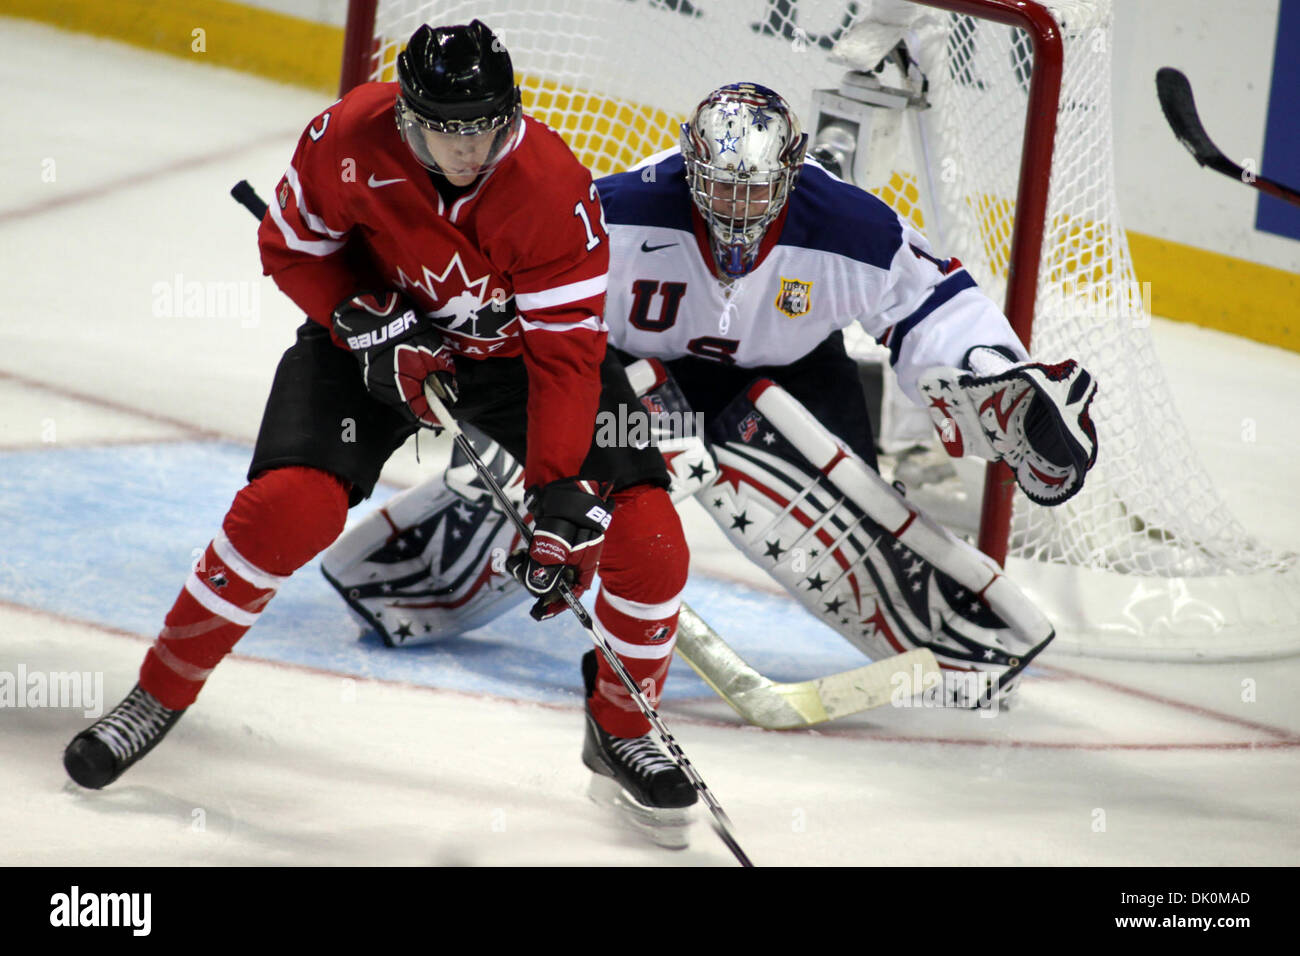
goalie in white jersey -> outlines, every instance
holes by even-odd
[[[941,259],[922,236],[879,199],[805,160],[807,139],[783,98],[758,84],[737,83],[712,92],[683,125],[681,147],[650,158],[633,170],[596,181],[612,248],[605,319],[648,413],[702,413],[708,438],[654,432],[674,479],[674,500],[694,493],[735,543],[813,613],[874,659],[928,647],[951,675],[980,675],[975,696],[951,680],[949,699],[969,704],[999,696],[1052,636],[1051,626],[989,560],[935,524],[878,475],[868,413],[855,362],[845,353],[842,330],[856,322],[887,348],[904,394],[929,408],[948,452],[1005,460],[1032,501],[1054,505],[1075,494],[1096,457],[1096,437],[1087,413],[1096,385],[1072,360],[1051,367],[1032,362],[1005,318],[956,259]],[[324,571],[352,607],[395,646],[477,627],[526,596],[482,572],[491,552],[513,548],[509,526],[483,502],[472,533],[437,534],[483,494],[468,468],[461,466],[401,495],[342,539],[326,557]],[[498,448],[489,450],[504,480],[519,471]]]

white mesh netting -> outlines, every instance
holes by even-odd
[[[1055,509],[1035,507],[1017,493],[1007,569],[1057,623],[1060,645],[1094,653],[1190,659],[1248,657],[1300,652],[1300,578],[1292,557],[1261,548],[1232,516],[1193,453],[1153,348],[1148,313],[1119,221],[1112,163],[1110,96],[1111,0],[1047,0],[1066,44],[1031,352],[1047,362],[1072,356],[1096,375],[1100,387],[1092,414],[1099,436],[1099,460],[1078,497]],[[845,69],[829,52],[847,28],[872,18],[871,0],[379,0],[371,79],[392,79],[395,56],[420,23],[448,24],[483,19],[504,42],[518,71],[527,111],[562,133],[583,162],[598,175],[627,168],[642,157],[676,143],[679,122],[711,88],[743,78],[780,91],[810,127],[814,89],[837,87]],[[893,20],[921,15],[909,28],[909,44],[929,79],[930,108],[916,115],[917,138],[902,137],[894,175],[879,195],[924,230],[940,255],[957,255],[996,302],[1005,294],[1032,57],[1026,34],[991,22],[889,1],[878,8]]]

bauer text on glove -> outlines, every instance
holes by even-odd
[[[434,427],[442,425],[430,409],[423,391],[424,381],[430,376],[440,397],[450,405],[457,397],[453,356],[435,327],[425,318],[417,314],[406,298],[394,290],[359,294],[344,301],[333,312],[333,330],[359,361],[366,387],[375,397],[400,410],[414,422]]]

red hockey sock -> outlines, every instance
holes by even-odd
[[[603,550],[599,569],[602,583],[595,605],[596,617],[629,675],[641,688],[651,705],[657,707],[668,671],[675,642],[677,618],[690,558],[677,513],[666,491],[641,484],[614,495],[616,506]],[[620,737],[639,737],[649,731],[649,724],[601,653],[596,655],[599,663],[594,690],[587,701],[598,724],[607,732]]]
[[[171,710],[187,707],[195,700],[210,672],[254,622],[288,576],[329,545],[341,532],[346,518],[348,495],[345,485],[333,475],[308,467],[287,467],[264,472],[238,493],[217,534],[186,581],[140,671],[139,685]]]

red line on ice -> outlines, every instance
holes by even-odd
[[[151,410],[136,408],[100,395],[81,391],[9,371],[0,369],[0,380],[12,381],[26,388],[39,390],[94,406],[125,414],[180,430],[196,438],[214,439],[249,444],[247,439],[195,425],[182,419]],[[139,443],[152,443],[153,439],[141,438]]]
[[[1100,743],[1061,741],[1023,741],[952,737],[935,737],[873,732],[865,729],[819,725],[813,729],[816,736],[855,739],[882,743],[939,744],[996,748],[1107,751],[1204,751],[1263,750],[1300,748],[1300,737],[1274,741],[1203,743],[1120,742]],[[578,706],[508,697],[496,694],[458,690],[384,678],[368,677],[293,663],[234,653],[230,657],[244,662],[337,679],[350,678],[426,692],[537,707],[558,711],[574,711]],[[0,599],[0,607],[142,643],[151,643],[154,638],[122,629]],[[670,700],[659,710],[673,721],[717,728],[750,729],[745,723],[673,712],[677,707],[703,701],[713,702],[717,698],[697,698],[689,700]],[[1258,725],[1275,733],[1286,732]],[[783,735],[790,731],[772,731]]]
[[[179,159],[148,170],[134,172],[103,183],[64,193],[21,206],[0,211],[0,225],[28,218],[81,202],[88,201],[137,186],[154,184],[161,177],[187,172],[227,161],[246,152],[266,146],[295,141],[300,131],[285,131],[265,135],[236,147]]]

